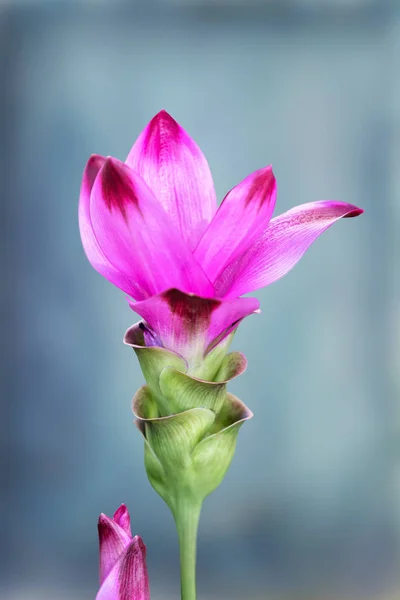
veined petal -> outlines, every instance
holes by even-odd
[[[185,131],[166,111],[162,109],[150,122],[140,135],[127,157],[126,163],[142,177],[162,205],[189,248],[194,249],[217,209],[215,190],[209,166],[201,150],[193,140]]]
[[[131,281],[122,273],[112,265],[103,252],[94,233],[90,216],[90,195],[95,180],[106,159],[99,155],[92,155],[88,161],[83,175],[80,193],[79,206],[79,225],[82,243],[88,259],[94,268],[102,275],[112,283],[127,293],[132,295],[135,289]]]
[[[96,600],[150,600],[150,595],[148,577],[146,563],[146,549],[142,540],[139,536],[135,536],[117,562],[103,583],[96,597]]]
[[[194,252],[194,256],[207,274],[210,281],[214,282],[227,265],[245,252],[258,237],[268,224],[274,209],[276,197],[276,184],[271,165],[251,174],[235,187],[227,194],[209,226],[205,232]]]
[[[132,537],[130,519],[130,515],[128,510],[125,504],[121,504],[121,506],[116,510],[114,514],[113,519],[126,533],[131,539]]]
[[[207,278],[176,230],[171,224],[168,217],[146,184],[137,173],[116,159],[108,158],[99,172],[92,189],[90,201],[90,214],[94,232],[103,253],[116,268],[132,281],[134,291],[130,294],[136,299],[141,300],[175,286],[185,291],[209,295],[213,295],[213,288]]]
[[[268,285],[283,276],[294,267],[312,243],[328,228],[340,218],[348,218],[360,215],[364,210],[350,204],[333,201],[319,201],[298,206],[274,218],[254,245],[237,260],[232,262],[221,274],[215,284],[217,294],[223,297],[232,298]]]
[[[185,359],[189,366],[188,372],[192,372],[201,362],[206,354],[210,351],[236,328],[243,318],[258,310],[259,306],[258,300],[254,298],[238,298],[227,301],[186,294],[177,289],[170,289],[163,293],[138,303],[130,302],[131,308],[142,317],[157,334],[163,347],[180,355]]]
[[[100,554],[100,584],[104,581],[114,567],[119,558],[132,541],[132,539],[122,527],[116,522],[104,514],[101,514],[98,522],[98,527]]]

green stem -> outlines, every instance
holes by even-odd
[[[201,509],[201,505],[188,501],[181,502],[174,512],[176,526],[178,534],[180,549],[181,585],[181,600],[196,600],[196,562],[197,532]]]

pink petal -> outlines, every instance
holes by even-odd
[[[130,294],[135,298],[141,300],[175,286],[185,291],[213,295],[213,288],[207,278],[176,230],[146,184],[137,173],[116,159],[108,158],[99,172],[92,189],[90,203],[90,212],[93,229],[99,244],[105,255],[112,264],[131,281],[135,291]]]
[[[150,596],[148,576],[146,564],[146,549],[142,540],[139,536],[135,536],[103,583],[96,597],[96,600],[150,600]]]
[[[100,554],[100,561],[99,565],[100,571],[100,583],[103,582],[114,567],[119,558],[129,545],[132,539],[123,528],[112,519],[101,513],[98,523],[98,527]]]
[[[193,295],[188,295],[176,289],[171,289],[159,295],[138,303],[130,303],[131,308],[143,318],[160,339],[162,346],[167,349],[179,354],[185,359],[190,368],[198,365],[207,353],[235,329],[243,318],[258,310],[259,304],[258,300],[254,298],[238,298],[227,301],[200,297]]]
[[[276,198],[276,184],[271,165],[253,173],[236,186],[227,194],[213,219],[195,250],[194,256],[207,274],[211,282],[215,281],[219,275],[230,262],[245,252],[258,237],[267,225],[273,212]]]
[[[328,228],[339,219],[359,216],[364,211],[354,205],[332,201],[319,201],[298,206],[286,212],[271,220],[267,228],[254,245],[237,260],[230,264],[215,282],[216,292],[219,296],[230,298],[261,288],[275,281],[292,269],[312,243]]]
[[[209,166],[199,147],[177,122],[163,109],[150,122],[135,143],[128,156],[126,163],[142,177],[162,205],[189,248],[194,249],[212,218],[217,208],[214,186]]]
[[[125,504],[121,504],[114,514],[113,519],[127,534],[131,539],[132,537],[130,521],[130,515],[128,510]]]
[[[119,288],[131,295],[134,291],[134,287],[129,279],[122,273],[112,265],[103,252],[94,233],[90,216],[90,195],[95,180],[106,159],[98,155],[94,155],[89,159],[84,172],[81,187],[79,205],[79,224],[82,243],[86,254],[93,267],[102,275]]]

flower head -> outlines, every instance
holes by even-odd
[[[132,537],[130,525],[130,516],[126,506],[122,504],[111,519],[102,513],[99,518],[98,525],[100,552],[100,589],[95,600],[149,600],[150,596],[146,562],[146,549],[142,539],[138,536]]]
[[[252,173],[227,193],[218,208],[212,177],[206,159],[198,146],[176,121],[164,109],[153,118],[138,138],[125,161],[94,155],[89,159],[83,177],[80,197],[79,220],[83,246],[92,265],[106,278],[130,296],[129,304],[146,322],[166,348],[176,350],[176,342],[182,355],[189,363],[188,348],[199,348],[204,352],[229,334],[243,318],[257,310],[259,305],[256,299],[241,296],[270,284],[284,275],[294,266],[317,237],[339,219],[357,216],[364,211],[354,205],[333,201],[321,201],[298,206],[272,219],[276,198],[276,181],[270,165]]]

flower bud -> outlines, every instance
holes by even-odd
[[[130,525],[130,516],[126,507],[123,503],[117,510],[112,519],[104,514],[100,515],[98,525],[100,552],[100,589],[95,600],[150,600],[150,596],[146,560],[146,549],[142,539],[138,536],[132,537]]]

